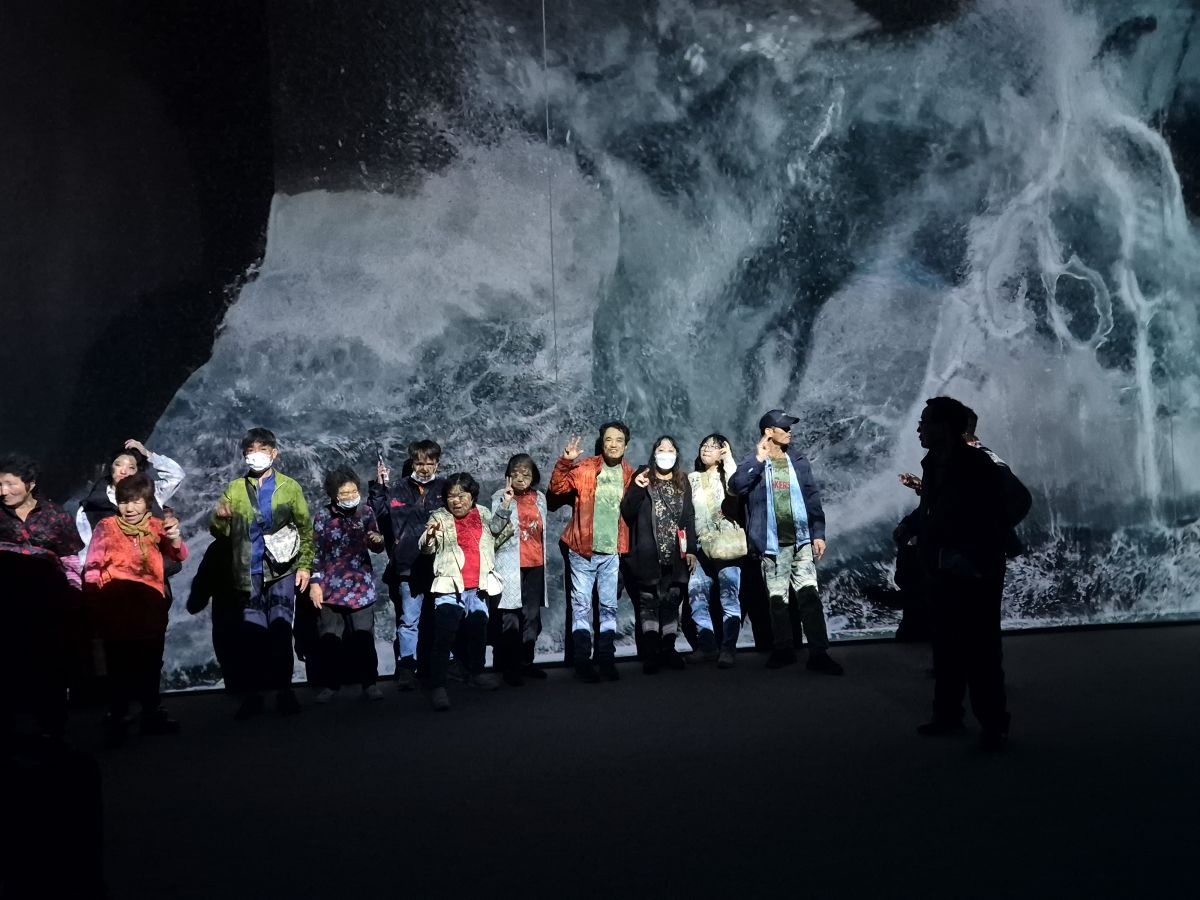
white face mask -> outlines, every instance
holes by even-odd
[[[419,474],[414,471],[410,476],[413,481],[423,485],[431,483],[436,476],[436,473],[432,473],[427,475]]]
[[[677,454],[672,452],[661,452],[655,454],[655,463],[658,468],[663,471],[668,471],[673,469],[676,463],[677,458]]]
[[[351,499],[341,499],[337,500],[337,506],[343,509],[350,510],[357,508],[361,502],[361,496]]]
[[[261,451],[258,451],[244,455],[244,462],[247,468],[253,472],[263,472],[270,468],[272,464],[272,459],[269,453]]]

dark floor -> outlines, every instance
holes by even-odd
[[[558,668],[547,681],[485,695],[452,686],[453,711],[435,715],[422,693],[399,694],[386,682],[386,701],[368,705],[350,691],[335,705],[317,708],[304,688],[302,715],[235,723],[231,699],[217,694],[168,698],[185,731],[178,737],[134,738],[120,751],[99,750],[98,722],[78,714],[71,724],[75,743],[96,749],[104,777],[107,879],[114,898],[725,897],[1093,897],[1195,896],[1192,873],[1200,829],[1200,625],[1011,636],[1005,642],[1014,728],[1010,747],[1001,755],[983,755],[970,737],[936,740],[914,735],[932,695],[926,648],[883,643],[836,647],[846,677],[762,669],[763,657],[745,652],[732,672],[706,667],[648,677],[626,662],[617,684],[583,685]]]

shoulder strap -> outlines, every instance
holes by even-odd
[[[262,531],[264,523],[258,501],[258,489],[251,477],[247,476],[245,480],[246,489],[255,521],[259,526]]]

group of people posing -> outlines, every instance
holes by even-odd
[[[241,696],[237,719],[264,713],[269,693],[283,714],[300,710],[291,681],[299,622],[316,619],[303,649],[318,703],[333,701],[345,683],[357,685],[366,700],[380,700],[374,634],[376,587],[371,555],[388,554],[383,580],[396,611],[396,680],[401,691],[425,683],[434,710],[450,709],[449,679],[488,691],[499,685],[485,670],[486,645],[493,644],[495,667],[509,685],[547,676],[533,661],[546,595],[548,513],[568,505],[572,515],[561,536],[570,604],[568,658],[579,681],[592,683],[620,678],[615,662],[619,578],[634,602],[639,659],[646,675],[686,665],[675,647],[684,603],[695,626],[695,655],[722,668],[734,667],[741,624],[740,581],[748,559],[761,568],[770,610],[771,650],[766,665],[773,670],[797,663],[794,633],[807,636],[809,670],[841,676],[843,667],[831,657],[815,566],[827,550],[821,492],[809,462],[792,443],[793,417],[776,408],[761,416],[755,450],[738,461],[723,434],[703,437],[690,466],[674,437],[655,439],[648,464],[636,468],[625,459],[630,431],[618,420],[600,426],[594,455],[583,456],[580,436],[569,439],[543,490],[538,464],[525,452],[509,459],[502,488],[481,504],[479,482],[469,472],[439,474],[441,447],[431,439],[413,442],[398,479],[381,458],[367,492],[353,468],[335,467],[324,478],[325,499],[312,514],[299,483],[276,469],[280,449],[272,431],[253,427],[240,441],[245,473],[226,487],[209,517],[213,540],[196,573],[187,609],[196,613],[213,601],[214,645],[228,686]],[[0,460],[0,577],[28,598],[29,633],[56,634],[73,588],[82,587],[85,616],[103,649],[110,693],[105,728],[114,744],[139,720],[142,733],[171,733],[179,727],[161,705],[159,693],[171,574],[187,556],[178,520],[167,503],[184,476],[179,465],[129,440],[82,504],[74,521],[57,506],[37,496],[37,467],[26,459]],[[930,451],[920,507],[896,540],[921,544],[931,584],[947,582],[961,602],[995,601],[994,614],[954,619],[958,626],[995,632],[986,679],[977,672],[978,659],[937,653],[938,697],[932,734],[961,729],[963,691],[990,691],[984,732],[1007,735],[999,654],[999,593],[1004,565],[978,527],[992,493],[968,501],[974,514],[949,528],[945,517],[960,512],[954,472],[990,477],[961,437],[945,453],[925,441],[942,423],[953,432],[962,404],[936,397],[922,416],[922,442]],[[53,670],[54,648],[27,646],[9,659],[40,673],[35,709],[44,732],[62,731],[64,673]],[[995,712],[994,669],[999,672],[1001,712]],[[129,715],[132,702],[140,704],[140,720]]]

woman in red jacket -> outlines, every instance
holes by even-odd
[[[84,583],[94,605],[107,660],[110,701],[105,726],[109,743],[118,744],[125,738],[131,699],[141,702],[140,730],[142,734],[176,734],[180,726],[160,704],[160,681],[169,606],[165,596],[164,557],[182,562],[188,553],[181,539],[179,522],[172,515],[160,520],[149,512],[154,496],[154,484],[148,475],[141,473],[124,478],[115,485],[118,514],[101,520],[93,532],[84,569]]]

